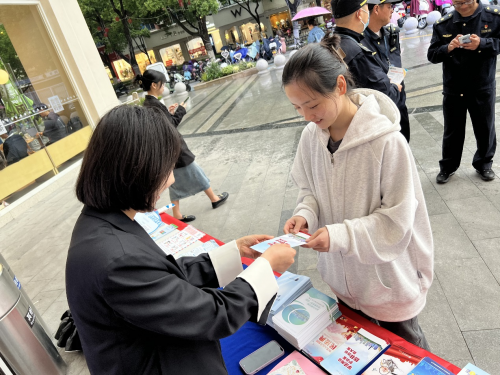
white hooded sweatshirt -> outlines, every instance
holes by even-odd
[[[398,109],[391,99],[377,91],[366,89],[352,91],[350,98],[359,108],[350,125],[338,150],[333,155],[326,149],[330,135],[328,130],[321,130],[315,123],[310,123],[303,131],[292,170],[292,176],[300,191],[294,216],[300,216],[306,219],[311,234],[325,226],[330,234],[330,252],[319,253],[317,267],[323,279],[337,296],[353,309],[360,310],[374,319],[391,322],[405,321],[418,315],[425,306],[427,292],[433,280],[433,239],[422,188],[412,153],[405,139],[400,133],[400,115]]]

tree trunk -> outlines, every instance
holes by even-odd
[[[101,59],[104,65],[108,67],[111,72],[113,78],[118,78],[114,70],[111,62],[109,58],[109,55],[105,52],[101,53],[99,53],[101,57]]]
[[[198,20],[198,28],[200,36],[204,44],[206,50],[210,59],[215,59],[215,54],[213,50],[213,47],[211,43],[210,38],[208,31],[206,27],[206,18],[205,16]]]
[[[128,25],[128,21],[127,20],[123,18],[121,20],[124,30],[124,34],[128,43],[129,52],[130,56],[130,64],[135,75],[141,74],[138,64],[135,57],[135,52],[132,39]]]

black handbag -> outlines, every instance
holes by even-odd
[[[61,316],[61,322],[58,328],[54,337],[57,341],[57,346],[65,349],[66,352],[82,351],[81,341],[80,340],[77,329],[69,309]]]

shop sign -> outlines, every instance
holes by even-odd
[[[194,54],[198,52],[204,52],[205,54],[205,47],[200,47],[195,49],[189,50],[188,51],[190,55]]]
[[[175,36],[179,35],[184,34],[187,32],[185,31],[174,31],[169,35],[163,36],[159,39],[164,40],[169,39],[170,36]]]
[[[167,66],[171,66],[173,65],[173,61],[172,59],[170,60],[165,61],[165,65]]]
[[[238,16],[241,16],[242,10],[241,6],[237,11],[235,8],[234,12],[232,9],[231,12],[236,19],[238,14]]]

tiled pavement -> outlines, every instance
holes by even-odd
[[[426,307],[419,318],[434,353],[459,366],[472,362],[493,375],[500,373],[500,178],[488,183],[480,180],[470,165],[475,146],[472,128],[468,127],[462,167],[447,185],[436,185],[435,180],[440,157],[443,126],[442,112],[431,110],[441,104],[436,86],[440,81],[440,70],[426,64],[424,55],[429,36],[409,39],[403,43],[410,71],[407,81],[407,90],[419,94],[408,99],[411,110],[411,147],[418,166],[435,240],[435,278]],[[229,202],[214,211],[203,193],[180,202],[182,213],[197,215],[197,220],[193,224],[198,228],[225,241],[252,233],[281,234],[284,222],[291,216],[298,191],[288,176],[303,124],[287,102],[280,88],[279,74],[273,73],[265,77],[253,76],[234,81],[226,85],[192,93],[192,109],[180,129],[217,192],[230,192]],[[74,179],[0,231],[1,253],[8,261],[52,331],[56,330],[60,316],[67,307],[64,286],[64,264],[72,228],[81,208],[73,193]],[[316,271],[316,252],[301,248],[291,271],[310,276],[315,286],[330,293]],[[88,374],[82,354],[62,354],[69,365],[69,374]],[[169,202],[168,192],[162,196],[162,203]],[[500,173],[500,165],[495,162],[494,168]]]

